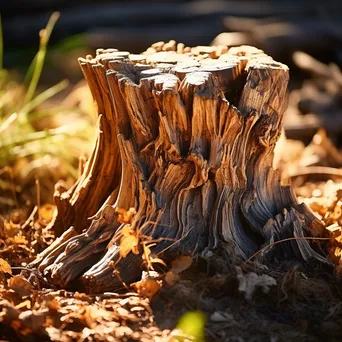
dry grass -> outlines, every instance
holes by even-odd
[[[39,92],[37,91],[46,56],[49,39],[54,26],[59,17],[59,13],[53,13],[46,27],[39,32],[40,41],[39,49],[30,66],[23,81],[18,81],[18,77],[12,72],[3,68],[3,54],[2,35],[0,30],[0,184],[1,193],[0,198],[1,207],[9,209],[15,207],[19,208],[19,202],[27,204],[36,202],[32,197],[32,192],[35,192],[35,181],[39,179],[41,191],[41,200],[44,202],[51,198],[54,185],[58,180],[63,179],[67,182],[67,186],[71,185],[78,176],[78,157],[89,150],[94,138],[94,123],[91,117],[78,107],[56,102],[53,98],[70,87],[68,80],[63,80],[52,87]],[[83,92],[83,98],[89,98],[87,90]],[[75,96],[80,97],[78,88]]]

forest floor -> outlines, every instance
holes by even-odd
[[[335,270],[316,265],[304,266],[293,261],[279,260],[269,268],[261,264],[259,256],[247,263],[231,262],[225,253],[220,251],[205,259],[195,259],[180,273],[178,281],[171,285],[165,283],[153,296],[145,297],[130,289],[120,293],[105,293],[100,296],[51,288],[39,274],[26,269],[25,265],[34,259],[35,255],[54,240],[53,233],[47,228],[54,206],[46,205],[29,215],[24,211],[13,211],[7,219],[0,219],[1,258],[0,263],[0,339],[7,341],[204,341],[340,341],[342,337],[342,298],[341,283]],[[325,196],[337,189],[336,196],[340,195],[341,185],[329,181],[315,186],[309,183],[298,189],[298,193],[303,193],[304,189],[309,196],[305,201],[320,214],[331,211],[331,204]],[[183,316],[183,324],[178,320]],[[5,260],[11,263],[11,268]]]

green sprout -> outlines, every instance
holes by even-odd
[[[206,315],[201,311],[191,311],[187,312],[181,316],[177,325],[177,329],[182,331],[187,337],[177,337],[177,341],[183,341],[188,340],[195,342],[204,342],[205,338],[205,331]]]

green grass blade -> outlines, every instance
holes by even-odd
[[[82,131],[84,131],[90,126],[85,122],[77,122],[63,125],[56,128],[47,129],[42,131],[37,131],[26,133],[25,135],[17,134],[12,135],[8,137],[5,137],[2,139],[0,147],[3,148],[10,148],[13,146],[21,145],[27,143],[31,141],[39,141],[48,137],[60,135],[64,135],[66,137],[76,137],[76,133],[80,138],[82,135]]]
[[[4,53],[3,38],[2,25],[1,12],[0,15],[0,84],[2,80],[1,79],[3,75],[2,76],[3,66]],[[3,111],[1,107],[0,108],[0,119],[1,119],[3,115]]]
[[[3,68],[3,60],[4,52],[3,43],[3,39],[2,26],[1,13],[0,15],[0,70],[4,69]]]
[[[30,84],[34,70],[35,70],[35,64],[36,66],[38,52],[37,52],[32,60],[28,69],[25,75],[24,82],[25,86],[28,86]]]
[[[0,124],[0,134],[1,134],[7,130],[8,130],[9,126],[17,119],[17,113],[14,113],[12,114],[2,122]],[[0,145],[1,147],[1,143]]]
[[[83,32],[82,34],[76,34],[65,38],[59,42],[53,47],[61,53],[66,52],[64,53],[69,53],[78,49],[87,47],[87,40],[86,36]]]
[[[34,111],[30,113],[29,122],[33,123],[40,120],[44,118],[51,118],[57,115],[62,115],[66,116],[71,115],[77,115],[84,116],[88,115],[86,114],[80,109],[74,109],[66,108],[60,107],[62,108],[50,108]]]
[[[51,87],[43,92],[37,96],[23,107],[18,115],[22,116],[26,116],[26,114],[30,113],[33,109],[37,107],[42,103],[54,96],[68,87],[69,83],[67,80],[64,80],[59,83]]]
[[[40,43],[39,50],[36,56],[36,61],[34,65],[34,68],[31,81],[30,82],[29,87],[24,100],[25,105],[31,102],[37,87],[42,71],[45,60],[47,49],[47,45],[51,35],[53,29],[59,17],[59,12],[54,12],[51,16],[47,24],[46,28],[40,31]]]

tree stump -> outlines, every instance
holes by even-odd
[[[279,175],[272,167],[274,148],[281,132],[284,111],[287,103],[288,68],[255,48],[246,46],[229,49],[225,46],[188,48],[173,41],[167,43],[156,43],[143,54],[135,55],[113,49],[98,49],[95,57],[80,58],[79,62],[92,93],[99,113],[99,129],[97,143],[81,177],[72,189],[63,193],[59,188],[55,195],[58,211],[55,227],[61,237],[32,264],[55,286],[64,287],[82,283],[86,291],[95,293],[115,290],[123,286],[121,282],[130,283],[140,278],[142,266],[141,249],[138,245],[135,251],[121,259],[118,237],[126,226],[158,241],[152,249],[156,254],[165,250],[181,249],[183,253],[204,254],[222,247],[233,246],[235,257],[245,260],[264,245],[287,237],[323,236],[324,228],[303,203],[299,205],[290,186],[281,186]],[[266,256],[275,256],[327,262],[304,238],[284,243],[269,249]],[[129,224],[117,219],[116,208],[135,208],[136,214]]]

